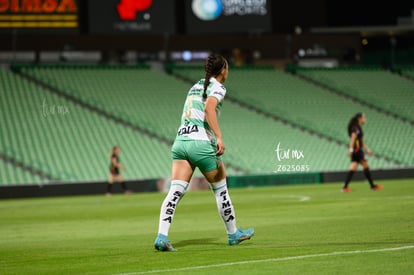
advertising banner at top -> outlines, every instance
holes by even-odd
[[[21,32],[48,32],[61,33],[69,32],[71,33],[79,31],[78,9],[78,2],[75,0],[0,0],[0,32],[11,31],[15,30]]]
[[[267,32],[271,32],[271,15],[270,0],[186,0],[186,32],[190,34],[201,33],[244,33]]]
[[[127,33],[166,34],[173,34],[175,31],[175,1],[171,0],[89,0],[88,11],[88,19],[89,33],[94,34],[120,34]]]

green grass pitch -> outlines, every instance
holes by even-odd
[[[395,274],[414,274],[414,179],[377,181],[385,187],[379,191],[371,191],[367,182],[351,182],[352,193],[340,193],[341,183],[317,184],[230,189],[231,198],[235,208],[238,226],[255,228],[255,237],[236,246],[228,246],[224,227],[216,209],[215,199],[210,191],[194,191],[187,193],[178,206],[169,237],[178,252],[174,253],[156,251],[153,246],[157,231],[160,205],[164,197],[163,193],[136,193],[129,196],[117,195],[108,198],[104,195],[0,200],[0,274],[186,274]]]

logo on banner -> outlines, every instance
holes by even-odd
[[[137,16],[137,12],[142,12],[150,8],[152,4],[152,0],[120,0],[120,2],[117,6],[117,8],[118,14],[121,19],[125,21],[129,21],[136,20]],[[145,14],[144,17],[145,19]]]
[[[223,7],[222,4],[221,0],[193,0],[192,5],[192,9],[194,13],[199,19],[207,21],[215,19],[221,15]]]
[[[267,0],[202,0],[192,0],[192,8],[193,12],[200,20],[209,21],[217,19],[220,15],[229,16],[243,16],[250,15],[263,16],[267,15]]]

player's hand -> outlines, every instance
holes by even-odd
[[[353,153],[354,152],[349,152],[347,153],[348,157],[351,157]]]
[[[223,155],[225,150],[225,146],[223,140],[221,138],[217,138],[217,139],[216,143],[217,147],[216,155],[219,156]]]
[[[374,155],[372,151],[368,149],[367,152],[369,156],[373,156]]]

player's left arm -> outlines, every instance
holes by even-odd
[[[218,103],[218,99],[216,97],[210,96],[209,96],[206,101],[205,108],[205,118],[216,138],[217,146],[217,150],[216,154],[219,156],[223,154],[225,149],[225,147],[220,128],[217,115],[216,108]]]

